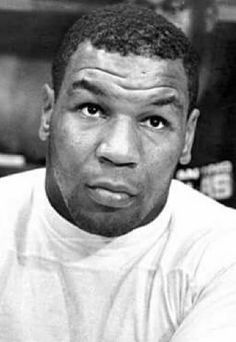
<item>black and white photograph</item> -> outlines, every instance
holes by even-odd
[[[236,0],[0,0],[0,342],[236,342]]]

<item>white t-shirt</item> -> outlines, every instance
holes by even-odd
[[[55,211],[48,201],[44,188],[45,170],[41,169],[0,179],[0,342],[170,342],[236,342],[236,211],[226,208],[192,189],[176,181],[172,182],[168,202],[159,217],[149,224],[118,238],[106,238],[87,233],[68,222]]]

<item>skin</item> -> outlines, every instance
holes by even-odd
[[[87,42],[81,44],[68,65],[58,98],[55,100],[54,91],[45,85],[45,101],[40,130],[41,140],[49,140],[47,163],[46,188],[48,197],[53,207],[68,220],[85,231],[104,236],[120,236],[151,221],[158,216],[165,205],[171,180],[179,158],[182,163],[188,163],[191,156],[191,150],[198,113],[196,109],[187,117],[189,99],[186,75],[181,60],[172,61],[131,55],[126,57],[95,48]]]

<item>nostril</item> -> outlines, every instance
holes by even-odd
[[[100,163],[105,164],[105,163],[109,164],[113,164],[112,160],[109,159],[109,158],[103,156],[99,157],[99,159]]]
[[[102,164],[106,164],[111,166],[120,167],[125,167],[134,168],[138,165],[134,162],[117,161],[116,159],[116,161],[103,156],[102,156],[98,158],[100,163]]]

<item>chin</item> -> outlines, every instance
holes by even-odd
[[[124,215],[123,213],[115,211],[117,212],[113,212],[104,213],[96,213],[91,215],[91,213],[76,213],[76,216],[72,211],[71,214],[77,227],[89,233],[98,235],[106,237],[117,237],[128,233],[134,229],[141,225],[141,219],[136,214],[132,215]]]

